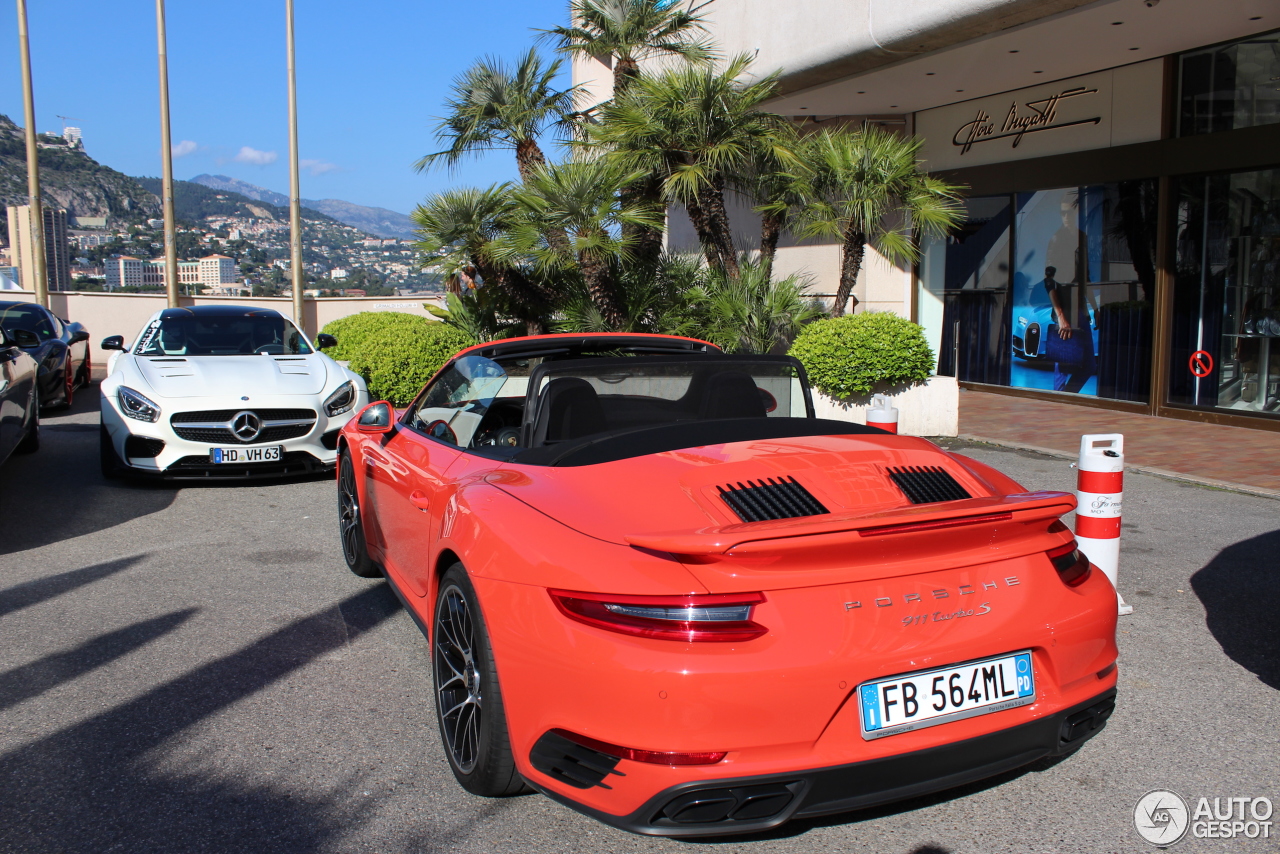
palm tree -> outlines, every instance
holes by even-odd
[[[701,63],[714,59],[715,51],[708,39],[696,37],[696,31],[705,32],[703,10],[711,1],[683,6],[670,0],[572,0],[570,7],[571,26],[554,28],[543,33],[559,42],[558,48],[561,52],[592,57],[609,57],[613,58],[614,96],[624,94],[632,81],[640,76],[640,61],[659,56],[678,57],[690,62]]]
[[[920,170],[918,156],[923,140],[905,138],[868,124],[859,130],[829,129],[805,139],[804,159],[812,172],[806,182],[807,203],[801,211],[802,235],[838,238],[842,244],[842,269],[832,314],[842,316],[860,270],[868,243],[895,263],[914,262],[919,253],[915,238],[922,235],[943,236],[961,221],[958,192],[963,188],[930,176]]]
[[[558,51],[572,55],[613,58],[613,93],[615,97],[625,94],[632,82],[639,77],[641,61],[657,57],[678,57],[688,62],[707,63],[717,55],[707,39],[698,36],[705,31],[703,9],[711,2],[681,4],[665,0],[572,0],[570,10],[572,25],[544,31],[544,35],[558,41]],[[662,228],[624,226],[623,235],[633,243],[637,263],[653,270],[662,251]],[[662,187],[659,177],[647,172],[623,189],[623,203],[629,206],[656,207],[662,202]]]
[[[591,139],[626,168],[650,173],[661,179],[664,199],[684,205],[688,211],[710,266],[737,276],[738,264],[723,195],[731,177],[746,172],[754,157],[765,156],[781,163],[797,163],[786,120],[758,107],[775,92],[777,73],[748,83],[740,83],[752,60],[745,54],[733,58],[721,72],[707,66],[685,65],[637,77],[623,94],[602,108],[599,124],[589,129]]]
[[[804,163],[783,163],[769,156],[768,152],[757,152],[749,173],[739,180],[740,185],[756,203],[755,211],[761,216],[761,230],[759,248],[759,261],[766,274],[771,274],[778,243],[782,232],[788,228],[798,211],[806,202],[806,181],[809,171]],[[797,133],[789,125],[786,129],[790,135],[790,145],[798,152],[803,150]]]
[[[422,239],[414,246],[433,258],[447,278],[478,273],[484,287],[491,290],[494,304],[525,323],[529,334],[537,334],[545,330],[545,320],[553,310],[557,294],[544,277],[531,275],[527,267],[513,258],[505,246],[508,235],[523,224],[524,213],[514,201],[512,184],[497,184],[483,190],[468,188],[452,190],[432,196],[416,208],[412,215]]]
[[[799,276],[790,276],[775,283],[762,263],[743,258],[737,277],[728,275],[727,271],[707,270],[703,284],[686,292],[685,298],[693,315],[697,335],[715,343],[727,352],[768,353],[789,345],[804,324],[822,316],[823,312],[805,298],[804,291],[809,282]]]
[[[559,90],[552,84],[562,64],[559,58],[546,66],[535,50],[531,49],[512,67],[497,58],[485,57],[452,82],[452,98],[446,101],[448,113],[437,125],[437,138],[447,148],[423,157],[414,166],[420,172],[441,162],[452,169],[466,156],[489,150],[510,149],[514,151],[520,175],[523,180],[547,161],[538,141],[542,133],[551,125],[567,126],[567,116],[572,113],[577,89]]]
[[[513,199],[528,215],[513,232],[510,248],[515,256],[528,252],[536,259],[539,272],[576,270],[582,277],[588,293],[607,325],[618,330],[626,324],[626,308],[619,296],[615,261],[624,264],[632,260],[631,243],[622,232],[626,227],[661,229],[661,213],[656,209],[625,205],[619,191],[639,177],[638,173],[625,171],[609,160],[577,160],[544,167],[531,173],[524,186],[513,193]],[[552,233],[564,234],[566,240],[541,243],[537,237]]]

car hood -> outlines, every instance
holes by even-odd
[[[317,395],[325,388],[328,372],[321,355],[312,354],[304,356],[200,356],[133,357],[137,372],[157,395],[167,398],[213,397],[227,395],[242,396],[247,393],[261,395]]]
[[[721,488],[792,477],[831,513],[826,518],[862,516],[913,506],[888,475],[888,466],[940,466],[974,498],[989,498],[997,492],[949,454],[923,439],[897,436],[840,435],[774,439],[705,446],[574,468],[510,465],[488,476],[489,482],[558,521],[592,537],[618,543],[634,543],[637,536],[675,532],[695,532],[727,527],[778,526],[786,522],[743,523],[721,496]]]

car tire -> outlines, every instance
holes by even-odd
[[[369,556],[363,527],[361,510],[353,463],[349,453],[344,453],[340,455],[338,482],[338,510],[341,542],[345,561],[352,573],[363,578],[381,577],[381,570]]]
[[[108,480],[118,478],[124,473],[124,465],[116,451],[105,424],[100,424],[100,462],[102,475]]]
[[[33,390],[29,413],[29,420],[26,433],[24,437],[15,448],[15,452],[24,454],[37,452],[40,446],[40,417],[39,392],[37,387]]]
[[[437,594],[432,629],[432,662],[436,715],[445,752],[454,775],[462,787],[473,794],[489,797],[512,796],[528,790],[517,769],[510,743],[496,667],[483,617],[474,588],[462,564],[456,562],[442,577]]]

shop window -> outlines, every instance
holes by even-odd
[[[1142,402],[1149,398],[1152,338],[1152,298],[1155,286],[1156,182],[1139,180],[1104,185],[1066,188],[968,200],[968,220],[945,240],[926,241],[920,270],[919,319],[939,352],[938,372],[967,381]]]
[[[1179,135],[1184,136],[1230,130],[1280,122],[1280,30],[1184,54],[1180,58],[1180,76]]]
[[[971,198],[965,201],[966,219],[949,237],[925,241],[921,268],[920,319],[938,356],[938,373],[962,380],[1007,385],[1009,362],[1008,307],[1011,237],[1011,197],[1005,196]]]
[[[1128,181],[1115,184],[1049,190],[1018,194],[1015,226],[1016,244],[1011,303],[1013,362],[1010,384],[1014,386],[1142,402],[1149,396],[1152,314],[1152,300],[1155,282],[1156,188],[1153,181]]]
[[[1169,402],[1195,407],[1277,415],[1280,392],[1280,168],[1223,175],[1191,177],[1178,180],[1175,284],[1174,289]]]

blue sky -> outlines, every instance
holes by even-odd
[[[566,15],[566,0],[365,0],[355,3],[332,0],[295,0],[300,150],[303,198],[334,198],[406,212],[432,192],[454,185],[483,184],[517,177],[511,152],[496,152],[466,163],[456,172],[415,173],[411,165],[424,154],[438,149],[432,134],[451,80],[483,54],[514,57],[534,43],[532,28],[558,26]],[[224,174],[288,194],[284,0],[221,0],[215,3],[168,0],[167,9],[169,67],[175,178],[184,179],[203,173]],[[37,129],[61,132],[60,113],[83,129],[87,152],[102,163],[132,176],[160,175],[160,152],[154,3],[147,0],[28,0]],[[15,3],[0,3],[0,58],[0,112],[23,125]]]

